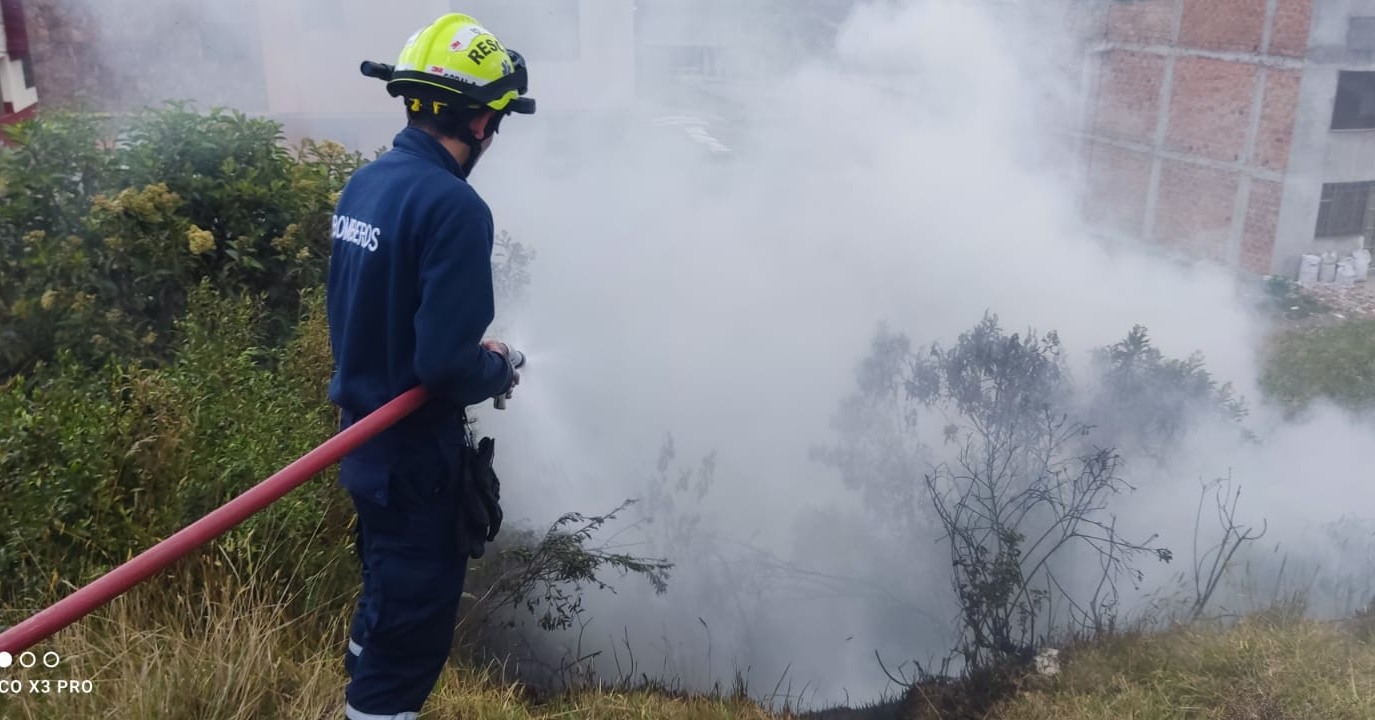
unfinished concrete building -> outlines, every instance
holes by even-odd
[[[1375,0],[1109,0],[1090,37],[1090,78],[1081,145],[1086,181],[1085,214],[1108,233],[1144,240],[1257,273],[1294,277],[1303,253],[1350,252],[1375,239]]]

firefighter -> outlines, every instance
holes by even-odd
[[[417,717],[448,658],[469,559],[480,555],[482,539],[496,531],[469,511],[480,501],[461,480],[464,459],[473,456],[465,408],[496,397],[509,397],[520,378],[504,342],[484,338],[495,313],[491,268],[494,228],[491,210],[467,180],[509,113],[533,114],[524,60],[469,15],[447,14],[409,38],[389,76],[388,93],[403,100],[408,123],[384,155],[357,171],[342,191],[333,220],[333,246],[327,284],[327,306],[334,370],[328,396],[340,409],[342,430],[419,383],[429,389],[429,402],[415,413],[352,452],[341,461],[339,482],[351,495],[356,511],[356,545],[362,570],[362,590],[354,615],[344,661],[350,677],[345,693],[345,717],[355,720]]]

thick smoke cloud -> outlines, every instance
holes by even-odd
[[[835,43],[739,98],[743,121],[729,129],[733,154],[723,162],[684,156],[655,139],[631,133],[619,146],[592,145],[575,171],[543,181],[528,176],[541,163],[513,136],[489,162],[481,181],[513,234],[536,244],[540,253],[528,303],[510,321],[514,339],[532,350],[527,382],[509,414],[483,420],[507,441],[513,508],[545,520],[568,506],[591,511],[646,492],[663,435],[671,432],[686,463],[714,450],[715,485],[701,507],[700,545],[667,547],[679,567],[671,594],[661,599],[630,589],[594,605],[595,620],[579,640],[624,658],[626,636],[640,665],[703,684],[747,667],[755,690],[771,691],[778,679],[813,702],[875,697],[887,684],[873,657],[930,662],[950,649],[953,613],[946,552],[934,535],[918,548],[884,535],[830,470],[810,461],[808,449],[829,438],[828,418],[854,382],[853,370],[880,322],[922,343],[951,340],[991,309],[1011,328],[1057,329],[1078,364],[1090,349],[1119,340],[1138,322],[1170,356],[1203,350],[1210,370],[1255,400],[1256,349],[1265,324],[1251,313],[1238,278],[1217,268],[1189,266],[1138,248],[1102,244],[1078,222],[1065,135],[1079,102],[1054,34],[1058,17],[989,4],[919,2],[861,7],[844,22]],[[1256,573],[1273,572],[1278,541],[1293,562],[1323,555],[1312,529],[1344,514],[1369,512],[1359,486],[1369,477],[1354,453],[1371,429],[1330,411],[1300,425],[1279,422],[1257,407],[1249,421],[1263,437],[1260,447],[1236,443],[1233,432],[1200,432],[1164,469],[1128,461],[1127,474],[1141,489],[1118,508],[1125,530],[1159,534],[1188,563],[1199,482],[1230,475],[1243,487],[1242,520],[1271,525]],[[1179,563],[1152,568],[1130,609],[1174,588]]]
[[[1210,371],[1255,399],[1256,345],[1266,327],[1250,310],[1238,279],[1227,271],[1165,259],[1144,248],[1103,243],[1078,221],[1071,128],[1080,102],[1060,4],[915,1],[861,5],[837,14],[838,30],[801,46],[733,3],[710,6],[761,34],[753,48],[735,51],[725,83],[692,87],[654,76],[637,78],[653,96],[571,118],[554,113],[510,120],[474,178],[503,229],[538,252],[527,297],[501,314],[500,326],[531,358],[524,382],[506,412],[479,411],[483,431],[498,437],[507,516],[542,527],[567,510],[595,513],[652,493],[666,436],[674,439],[669,478],[711,456],[713,484],[699,500],[691,488],[680,493],[677,517],[700,516],[694,532],[673,536],[663,522],[618,526],[617,547],[642,554],[665,554],[678,565],[665,597],[629,578],[615,595],[590,598],[591,625],[563,640],[585,653],[601,649],[600,671],[613,675],[629,666],[698,688],[745,674],[757,695],[780,687],[813,703],[874,698],[888,685],[874,658],[931,662],[948,653],[954,633],[947,553],[934,533],[917,545],[891,536],[809,451],[831,437],[830,420],[880,324],[923,343],[952,340],[991,309],[1009,329],[1059,330],[1074,363],[1141,323],[1169,356],[1204,351]],[[1243,488],[1244,518],[1271,525],[1256,567],[1278,558],[1274,542],[1294,557],[1319,558],[1331,548],[1313,528],[1346,515],[1369,516],[1369,425],[1325,409],[1302,423],[1284,422],[1258,407],[1250,420],[1262,443],[1244,446],[1222,431],[1195,433],[1166,467],[1127,464],[1139,491],[1117,509],[1128,529],[1158,534],[1187,561],[1198,482],[1230,473]],[[721,119],[706,128],[729,152],[721,153],[656,120],[666,114]],[[376,48],[382,41],[371,27],[326,30],[336,47]],[[360,113],[390,106],[357,90],[368,87],[347,63],[337,68]],[[1176,566],[1152,571],[1132,607],[1171,583]],[[404,7],[417,27],[443,8],[414,3]],[[532,67],[532,93],[570,94],[545,87],[537,64]],[[370,150],[388,139],[379,135],[358,143]]]

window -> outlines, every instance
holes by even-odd
[[[1375,181],[1323,184],[1316,233],[1316,237],[1333,237],[1363,235],[1370,236],[1375,229],[1375,203],[1371,200],[1375,192]]]
[[[1331,129],[1338,130],[1375,129],[1375,71],[1340,71]]]
[[[469,15],[477,19],[504,44],[533,62],[542,61],[577,61],[581,55],[581,29],[580,0],[451,0],[451,11]]]

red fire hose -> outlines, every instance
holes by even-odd
[[[167,567],[194,549],[211,541],[279,499],[340,459],[361,444],[394,424],[423,405],[428,396],[423,387],[417,387],[401,395],[230,502],[41,612],[0,634],[0,652],[20,653],[47,638]]]

